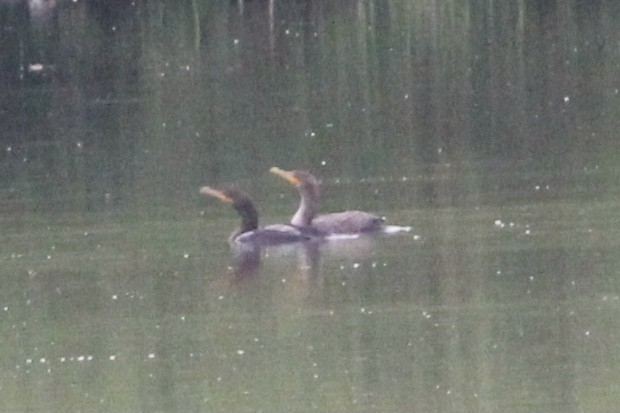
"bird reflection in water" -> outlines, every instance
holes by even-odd
[[[266,247],[254,244],[252,245],[231,245],[231,269],[233,272],[235,282],[241,282],[246,279],[253,278],[258,274],[263,259],[266,258],[278,261],[289,263],[292,257],[294,260],[295,266],[290,278],[299,281],[307,282],[318,276],[320,257],[320,242],[314,241],[285,244],[266,251]]]

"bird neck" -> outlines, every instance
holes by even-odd
[[[257,229],[259,222],[258,218],[258,214],[256,210],[252,205],[248,204],[244,204],[243,206],[236,208],[238,213],[241,217],[241,223],[240,227],[232,236],[235,237],[246,232],[252,231]]]
[[[298,209],[291,220],[291,224],[297,226],[310,226],[312,220],[316,214],[318,209],[318,194],[308,192],[310,191],[300,190],[301,201]]]

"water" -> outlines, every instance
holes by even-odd
[[[421,2],[276,2],[172,3],[161,1],[20,3],[0,2],[0,229],[0,332],[0,393],[5,411],[332,411],[336,412],[613,411],[620,401],[618,248],[620,244],[618,145],[619,83],[617,41],[620,9],[611,1],[572,5],[533,6],[525,2]],[[299,202],[295,190],[267,171],[273,166],[311,169],[322,181],[323,211],[358,208],[383,214],[389,224],[413,226],[411,231],[246,252],[231,251],[225,240],[239,222],[231,207],[198,195],[199,186],[233,183],[251,193],[266,224],[288,220]]]

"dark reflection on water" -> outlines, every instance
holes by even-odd
[[[618,404],[619,357],[618,212],[619,49],[620,9],[617,2],[435,2],[315,1],[311,2],[31,1],[0,0],[0,288],[0,394],[6,411],[556,411],[613,411]],[[238,184],[257,200],[264,224],[287,221],[297,206],[297,194],[267,173],[272,165],[309,169],[322,179],[323,211],[358,208],[384,214],[390,223],[414,226],[412,233],[245,251],[230,250],[225,240],[238,222],[230,210],[205,202],[197,192],[200,185]]]

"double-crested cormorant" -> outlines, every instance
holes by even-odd
[[[231,203],[233,207],[241,217],[241,227],[231,234],[228,242],[235,243],[247,243],[255,245],[274,245],[305,241],[308,241],[316,238],[316,231],[311,229],[297,228],[293,225],[285,224],[277,224],[271,225],[261,228],[258,225],[259,220],[257,211],[248,195],[239,190],[231,189],[218,190],[205,186],[200,189],[200,194],[212,196],[226,203]]]
[[[298,227],[309,226],[324,234],[353,234],[382,231],[383,227],[383,218],[373,214],[357,210],[352,210],[315,216],[319,207],[319,184],[317,180],[313,175],[306,171],[296,170],[289,171],[283,170],[277,167],[272,167],[269,171],[283,178],[298,189],[301,197],[300,206],[291,220],[291,224]]]

